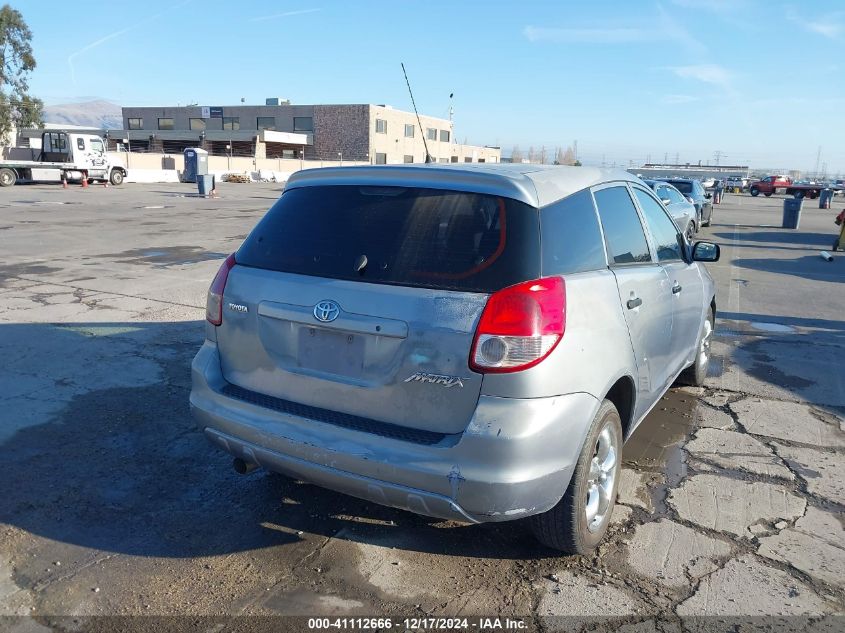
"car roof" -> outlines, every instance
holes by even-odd
[[[400,186],[445,189],[491,194],[515,199],[536,207],[543,207],[593,185],[617,181],[640,182],[639,178],[623,170],[575,166],[494,163],[432,164],[361,166],[316,168],[296,172],[287,180],[286,189],[308,186],[331,185],[355,185]]]

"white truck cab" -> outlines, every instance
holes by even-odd
[[[114,185],[122,184],[127,173],[125,166],[108,155],[103,139],[96,135],[50,130],[42,134],[40,148],[30,148],[30,160],[20,160],[16,159],[0,160],[0,186],[6,187],[14,185],[18,180],[36,182],[83,181],[107,181]],[[14,151],[19,155],[22,148],[18,148]]]

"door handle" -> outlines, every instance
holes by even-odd
[[[638,307],[642,305],[642,299],[638,297],[634,297],[636,298],[629,299],[626,304],[628,309],[633,309]]]
[[[672,288],[672,293],[675,294],[679,294],[682,290],[682,286],[678,283],[676,282],[674,286]]]

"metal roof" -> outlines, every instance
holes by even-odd
[[[449,164],[427,164],[339,167],[316,168],[297,172],[288,179],[286,188],[322,185],[358,185],[403,186],[457,190],[491,194],[516,199],[536,207],[543,207],[583,189],[601,183],[616,181],[639,182],[639,178],[623,170],[529,164],[477,163]]]

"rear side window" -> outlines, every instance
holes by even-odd
[[[671,261],[681,261],[682,257],[680,237],[676,226],[666,213],[660,204],[651,196],[641,189],[634,187],[633,190],[638,200],[653,238],[657,253],[658,261],[662,262]]]
[[[300,187],[286,191],[251,233],[236,254],[238,264],[283,272],[346,280],[478,292],[494,292],[504,287],[540,277],[539,218],[537,209],[520,202],[495,196],[434,189],[345,185]]]
[[[599,190],[594,193],[610,257],[615,264],[629,264],[647,262],[651,261],[647,243],[640,219],[626,187],[622,186],[615,186]]]
[[[682,203],[686,201],[682,195],[680,194],[678,190],[672,187],[666,187],[665,189],[668,198],[674,203]]]
[[[592,197],[587,189],[541,209],[540,217],[542,246],[542,272],[544,276],[565,274],[606,268],[607,262],[599,225]]]

